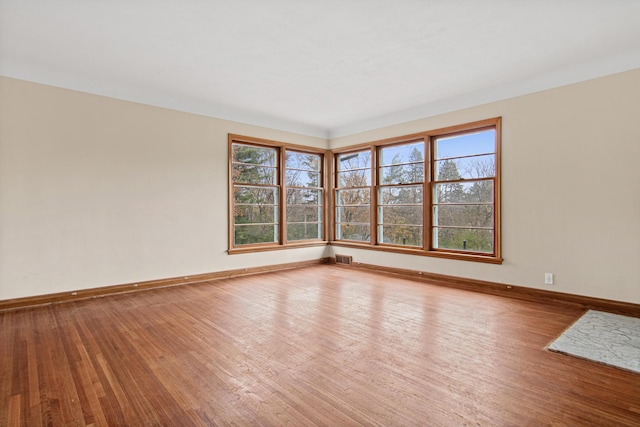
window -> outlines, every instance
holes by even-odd
[[[499,156],[500,138],[500,119],[496,118],[464,125],[385,140],[352,151],[348,148],[334,151],[335,186],[335,229],[332,244],[374,248],[382,250],[497,263],[501,263],[500,244]]]
[[[335,195],[336,217],[336,240],[349,240],[363,242],[371,242],[371,177],[372,173],[371,150],[365,150],[336,155],[337,187]]]
[[[378,213],[377,217],[378,225],[378,243],[419,247],[423,246],[424,163],[424,140],[406,144],[387,146],[379,148],[379,158]]]
[[[230,151],[230,215],[229,252],[275,249],[288,245],[294,245],[326,243],[324,222],[325,196],[324,151],[235,135],[229,135]]]
[[[400,137],[333,151],[331,211],[327,207],[326,151],[236,135],[229,135],[229,253],[276,249],[295,246],[331,244],[421,255],[496,263],[502,262],[500,243],[500,117],[473,123]],[[329,231],[327,225],[327,212],[333,212],[333,224]]]
[[[433,138],[433,210],[432,221],[433,248],[493,254],[494,250],[494,192],[496,173],[496,140],[495,129],[487,129],[474,132],[467,132],[460,134]]]
[[[287,150],[285,156],[286,182],[287,189],[286,198],[287,241],[294,241],[323,238],[323,198],[322,173],[321,167],[323,158],[320,154],[299,152]]]
[[[234,210],[234,246],[255,243],[273,243],[279,241],[279,215],[278,211],[279,203],[279,170],[277,162],[278,149],[234,143],[232,149],[233,202]]]

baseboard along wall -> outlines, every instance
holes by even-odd
[[[349,265],[336,264],[344,268],[360,269],[399,276],[431,284],[447,286],[461,289],[529,301],[550,304],[568,304],[584,308],[610,312],[636,317],[640,317],[640,304],[604,299],[519,286],[439,274],[363,263],[355,262]]]
[[[5,300],[0,300],[0,311],[10,310],[77,300],[101,297],[109,295],[181,285],[198,283],[229,278],[307,267],[332,262],[326,257],[317,260],[305,261],[264,266],[238,269],[170,278],[147,281],[71,291]]]
[[[568,304],[584,308],[640,317],[640,304],[631,303],[538,289],[427,272],[354,262],[348,256],[348,261],[331,257],[326,257],[321,259],[231,270],[118,285],[5,300],[0,300],[0,311],[13,310],[30,307],[106,296],[116,294],[173,286],[206,282],[243,276],[301,268],[324,264],[333,264],[344,268],[388,274],[435,285],[446,286],[471,291],[547,304]]]

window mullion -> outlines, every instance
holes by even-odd
[[[378,245],[378,202],[379,176],[380,178],[379,170],[380,166],[379,161],[378,151],[375,147],[371,147],[371,154],[372,158],[371,167],[370,209],[370,220],[371,224],[370,227],[371,231],[370,240],[370,244],[374,245]]]
[[[423,249],[427,251],[432,249],[433,239],[433,210],[432,206],[433,198],[433,166],[434,150],[432,138],[426,134],[425,139],[425,166],[425,179],[423,183],[423,190],[424,194],[423,203],[423,215],[424,219],[423,240]]]
[[[286,237],[286,211],[287,213],[286,194],[287,189],[286,187],[285,172],[286,174],[285,166],[286,148],[278,148],[278,158],[279,172],[278,177],[279,193],[280,197],[279,201],[280,205],[279,214],[279,244],[284,246],[287,242]]]

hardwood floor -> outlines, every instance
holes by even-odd
[[[552,306],[431,285],[337,266],[319,266],[295,270],[188,285],[0,313],[0,426],[244,425],[517,426],[640,426],[640,375],[544,350],[545,346],[583,313],[573,306]]]

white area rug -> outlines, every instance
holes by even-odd
[[[592,310],[589,310],[577,321],[553,342],[548,346],[549,350],[567,354],[640,373],[640,318],[631,317]]]

